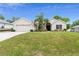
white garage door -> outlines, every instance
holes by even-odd
[[[30,26],[16,26],[15,30],[18,32],[29,32],[30,30]]]

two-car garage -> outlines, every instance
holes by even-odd
[[[34,29],[33,23],[30,21],[24,18],[19,18],[21,19],[17,20],[13,23],[14,25],[14,30],[18,32],[29,32],[29,31]]]
[[[29,29],[30,26],[28,26],[16,25],[16,31],[19,32],[23,32],[30,31],[30,27]]]

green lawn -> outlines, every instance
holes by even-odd
[[[65,56],[63,55],[67,56],[70,55],[71,56],[72,55],[77,56],[78,55],[79,57],[79,33],[65,32],[34,32],[32,33],[28,33],[22,34],[18,36],[11,38],[11,39],[0,42],[0,53],[1,57],[3,55],[9,56],[7,55],[14,56],[24,56],[22,55],[27,56],[32,56],[41,55],[44,56],[42,55],[47,56],[57,56],[55,55],[61,56]]]

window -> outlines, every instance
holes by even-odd
[[[56,25],[56,29],[62,29],[62,25]]]
[[[0,27],[3,29],[4,27],[5,26]]]

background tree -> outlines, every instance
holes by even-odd
[[[19,19],[21,17],[15,17],[13,16],[10,20],[6,20],[11,23]]]
[[[67,24],[67,29],[70,29],[72,27],[71,24]]]
[[[7,22],[12,23],[12,21],[10,20],[6,20]]]
[[[72,26],[74,26],[79,25],[79,20],[77,20],[73,22]]]
[[[67,23],[71,20],[68,18],[62,18],[61,20],[65,22],[66,23]],[[70,24],[66,24],[67,27],[65,28],[67,29],[71,28],[71,25]]]
[[[5,17],[2,15],[0,15],[0,19],[3,20],[5,20]]]
[[[70,21],[70,19],[68,18],[64,18],[60,16],[55,16],[52,18],[57,19],[64,21],[66,23]],[[67,29],[68,29],[72,26],[70,24],[67,24]]]
[[[12,18],[12,22],[13,22],[19,19],[21,17],[17,17],[13,16]]]
[[[45,21],[45,23],[49,23],[49,20],[47,18],[43,21]]]
[[[71,20],[68,18],[63,18],[60,20],[62,20],[67,23],[68,22]]]
[[[64,18],[60,16],[57,15],[57,16],[52,17],[55,19],[59,19],[65,22],[69,22],[71,20],[68,18]]]
[[[57,15],[52,18],[56,19],[61,19],[62,17]]]

